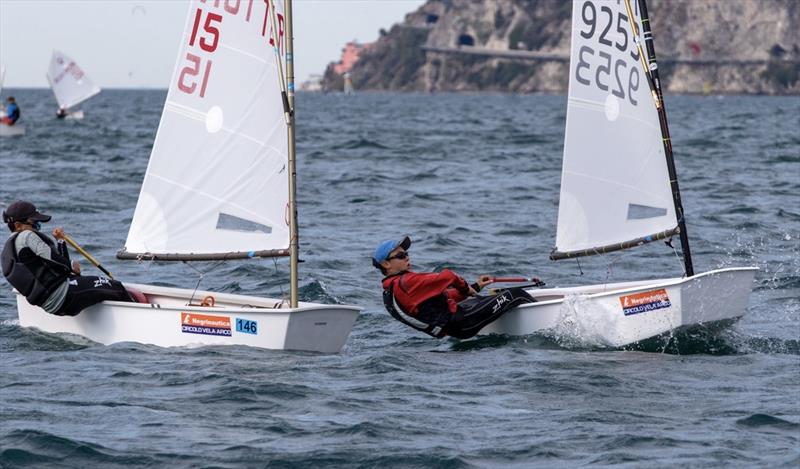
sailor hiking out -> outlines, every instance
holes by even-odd
[[[536,301],[521,288],[510,288],[501,290],[495,295],[485,296],[477,295],[482,288],[493,281],[489,275],[481,275],[477,281],[470,286],[462,277],[447,269],[431,273],[412,272],[408,251],[412,240],[407,236],[399,240],[382,241],[374,251],[372,263],[385,276],[382,281],[384,305],[389,313],[397,320],[415,329],[437,338],[449,336],[461,339],[468,339],[478,334],[481,329],[518,305]]]

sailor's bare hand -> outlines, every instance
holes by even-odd
[[[57,227],[53,230],[52,235],[58,240],[63,240],[65,235],[64,231],[62,227]]]
[[[491,283],[492,283],[493,279],[490,275],[485,274],[478,277],[477,283],[481,289],[485,286]]]
[[[81,268],[79,263],[77,260],[73,260],[72,263],[72,269],[76,274],[80,275],[81,271]]]

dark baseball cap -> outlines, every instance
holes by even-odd
[[[9,205],[3,212],[3,219],[5,223],[32,221],[48,222],[51,218],[51,216],[40,213],[33,204],[27,201],[18,200]]]

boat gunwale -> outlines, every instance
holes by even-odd
[[[364,308],[358,306],[304,302],[299,303],[298,308],[263,306],[254,305],[248,306],[243,306],[247,301],[258,304],[265,303],[288,304],[285,299],[267,298],[229,293],[200,290],[196,291],[182,288],[132,283],[126,283],[124,285],[141,291],[146,295],[169,297],[176,299],[193,297],[200,299],[209,295],[214,296],[215,300],[225,303],[227,301],[242,304],[229,306],[213,306],[166,304],[160,303],[137,303],[107,300],[98,304],[118,307],[140,309],[155,309],[167,311],[195,312],[208,314],[217,313],[225,314],[229,313],[244,314],[262,313],[273,314],[299,313],[333,309],[361,312]],[[22,296],[15,288],[13,293]]]
[[[693,280],[710,275],[728,272],[745,271],[751,271],[756,272],[761,269],[756,266],[751,266],[747,267],[730,267],[712,270],[700,273],[690,277],[685,277],[666,279],[653,279],[653,283],[619,288],[601,292],[583,294],[579,292],[574,292],[574,295],[578,295],[593,299],[605,296],[615,296],[620,294],[655,288],[675,286]],[[521,305],[516,308],[520,309],[529,309],[541,306],[556,304],[563,302],[569,294],[564,294],[562,298],[535,302]],[[581,288],[592,287],[595,285],[584,286],[568,287],[537,290],[533,290],[534,299],[537,292],[546,292],[552,294],[551,292],[559,290],[569,290],[575,288]],[[619,282],[612,284],[606,284],[610,286],[636,282]],[[640,282],[648,282],[648,280],[644,280]],[[597,286],[604,285],[599,283]]]

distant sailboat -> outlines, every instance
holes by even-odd
[[[556,260],[599,254],[635,247],[650,242],[680,237],[684,261],[685,277],[563,288],[529,290],[539,302],[517,307],[481,332],[522,335],[561,327],[566,320],[583,322],[582,332],[608,346],[621,347],[685,327],[701,325],[727,325],[744,315],[757,267],[728,268],[695,274],[691,258],[652,36],[645,1],[627,0],[574,0],[573,5],[569,91],[556,243],[551,259]]]
[[[57,317],[29,304],[24,297],[17,296],[20,325],[48,331],[79,334],[102,343],[130,341],[167,346],[204,345],[247,345],[264,348],[337,352],[344,346],[361,308],[350,306],[298,302],[298,246],[295,178],[294,91],[291,2],[210,2],[195,0],[190,3],[183,38],[151,156],[124,249],[117,254],[120,259],[171,261],[228,261],[266,257],[290,256],[290,294],[287,300],[147,285],[130,285],[144,293],[150,304],[102,302],[73,317]]]
[[[59,106],[56,116],[69,119],[81,119],[85,116],[83,110],[71,110],[69,109],[79,105],[90,98],[100,93],[101,89],[93,83],[75,61],[62,52],[54,49],[47,74],[47,78]]]
[[[16,123],[11,126],[0,123],[0,137],[20,136],[25,134],[26,130],[24,125]],[[2,98],[2,89],[6,72],[6,67],[0,67],[0,98]],[[0,119],[6,116],[6,99],[0,99]]]

